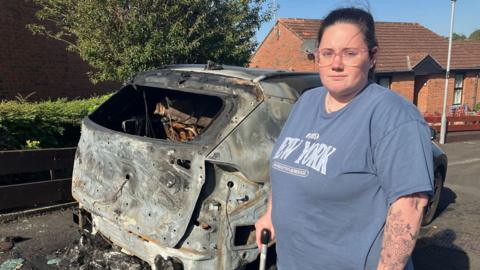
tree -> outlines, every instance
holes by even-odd
[[[452,40],[465,40],[467,38],[464,34],[460,34],[454,33],[452,35]]]
[[[40,23],[26,26],[35,34],[42,34],[67,43],[67,49],[75,52],[96,70],[89,74],[93,83],[109,80],[122,81],[139,71],[154,69],[166,64],[185,63],[205,63],[209,60],[225,64],[245,65],[257,45],[254,36],[261,24],[271,18],[273,7],[265,4],[268,0],[33,0],[40,8],[36,15]]]
[[[480,29],[478,29],[476,30],[470,34],[470,37],[469,35],[468,39],[473,40],[475,40],[480,41]]]

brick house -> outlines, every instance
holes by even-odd
[[[37,10],[32,1],[2,0],[0,6],[0,99],[13,99],[19,94],[24,97],[35,91],[29,100],[38,100],[51,98],[66,97],[70,98],[90,96],[95,93],[99,94],[116,88],[119,83],[105,83],[94,85],[89,81],[86,73],[91,70],[87,64],[81,60],[77,54],[66,51],[66,45],[62,42],[42,36],[35,36],[26,28],[27,24],[36,22],[34,14]]]
[[[442,113],[445,78],[445,71],[447,63],[448,39],[440,36],[417,23],[376,22],[377,37],[380,49],[376,67],[376,81],[381,84],[392,89],[414,103],[422,113],[433,114]],[[321,20],[280,18],[251,58],[250,67],[285,69],[299,71],[318,71],[311,54],[316,47],[317,34],[321,24]],[[480,102],[480,81],[480,42],[468,41],[455,41],[452,47],[451,68],[448,91],[447,105],[454,107],[465,103],[470,109]]]

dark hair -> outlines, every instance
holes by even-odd
[[[319,46],[325,30],[330,26],[334,25],[338,23],[348,23],[356,25],[360,30],[364,37],[364,41],[367,45],[369,52],[369,56],[371,57],[376,53],[372,49],[378,46],[378,44],[375,33],[375,25],[374,20],[371,14],[364,10],[356,8],[351,7],[349,8],[342,8],[331,11],[324,19],[322,23],[321,27],[318,33],[317,41]],[[374,67],[371,67],[369,77],[373,77]]]

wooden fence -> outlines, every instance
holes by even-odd
[[[71,174],[76,148],[56,148],[54,149],[26,150],[0,151],[0,213],[4,213],[13,210],[29,208],[73,201],[71,194]],[[22,180],[25,175],[33,176],[34,179]],[[47,175],[47,177],[38,176],[44,179],[35,179],[35,175]],[[63,172],[59,179],[57,177],[56,172]],[[68,175],[65,179],[65,171]],[[15,178],[15,181],[10,180]]]
[[[475,131],[480,131],[480,116],[476,115],[477,116],[447,116],[447,132]],[[426,116],[425,119],[428,123],[430,123],[432,128],[436,129],[439,133],[441,126],[441,116]]]

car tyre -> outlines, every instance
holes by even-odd
[[[433,196],[429,199],[429,201],[425,209],[425,211],[422,222],[422,226],[428,225],[432,222],[436,215],[437,209],[440,201],[441,193],[443,188],[444,182],[444,176],[443,172],[439,169],[437,168],[434,173],[435,177],[434,182],[434,192]]]

